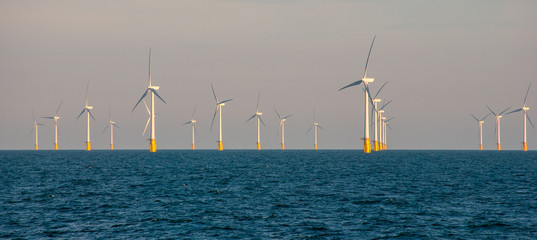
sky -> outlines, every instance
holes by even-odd
[[[319,149],[362,149],[364,99],[360,86],[337,92],[339,88],[361,79],[371,40],[376,35],[367,75],[376,79],[370,86],[373,93],[385,82],[389,82],[379,95],[383,101],[393,99],[386,111],[388,117],[394,117],[388,132],[388,147],[394,149],[478,149],[477,123],[469,114],[481,117],[488,114],[487,105],[497,112],[508,107],[521,108],[528,84],[534,83],[528,96],[529,116],[537,123],[537,73],[537,1],[481,0],[428,1],[274,0],[93,1],[5,1],[0,1],[0,69],[2,86],[0,90],[0,149],[33,149],[34,143],[32,111],[42,125],[39,129],[40,149],[51,149],[53,145],[53,121],[39,117],[52,115],[62,100],[63,104],[59,112],[60,149],[85,149],[85,119],[75,119],[84,106],[86,85],[89,81],[89,104],[94,106],[91,130],[92,149],[106,149],[109,145],[109,132],[102,132],[108,122],[109,113],[120,128],[115,130],[115,148],[120,149],[148,149],[148,136],[141,135],[148,116],[143,108],[132,109],[148,85],[148,53],[152,49],[152,80],[167,103],[156,102],[156,136],[158,149],[190,149],[191,129],[182,123],[189,121],[195,105],[198,124],[197,148],[216,149],[217,128],[210,129],[215,104],[210,87],[212,82],[220,99],[234,98],[223,109],[224,147],[228,149],[256,149],[256,121],[245,122],[255,111],[258,92],[261,92],[260,107],[266,127],[261,128],[262,149],[279,149],[278,120],[274,108],[282,115],[293,114],[286,124],[286,148],[302,149],[313,148],[313,135],[305,133],[312,124],[314,108],[316,119],[324,129],[319,131]],[[502,148],[509,150],[522,149],[522,114],[504,115],[501,122]],[[490,115],[484,123],[484,149],[495,149],[494,120]],[[528,148],[537,151],[537,129],[529,127]]]

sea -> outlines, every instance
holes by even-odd
[[[214,150],[160,150],[153,154],[145,150],[60,151],[0,151],[0,238],[5,239],[393,239],[537,239],[537,151],[466,151],[390,150],[365,154],[359,150],[226,150],[221,152]]]

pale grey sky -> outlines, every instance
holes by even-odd
[[[60,149],[85,149],[85,119],[74,120],[83,107],[86,82],[90,81],[89,100],[97,120],[92,122],[92,144],[94,149],[107,149],[109,134],[102,132],[108,120],[108,109],[112,106],[112,117],[120,127],[115,133],[117,149],[148,148],[147,137],[141,136],[147,117],[143,107],[131,113],[132,108],[147,86],[148,51],[152,48],[152,80],[161,87],[159,93],[169,104],[157,103],[157,144],[160,149],[190,148],[190,127],[180,125],[189,120],[196,103],[199,132],[197,147],[216,149],[217,130],[209,131],[214,105],[210,85],[212,81],[219,97],[236,99],[224,108],[224,148],[254,149],[256,140],[255,122],[244,123],[255,111],[257,92],[261,90],[260,109],[267,127],[262,128],[262,148],[279,148],[279,140],[276,135],[279,122],[273,110],[277,108],[281,114],[294,114],[286,124],[286,144],[288,148],[312,148],[312,136],[306,134],[315,107],[318,121],[326,129],[319,132],[319,148],[361,149],[363,132],[363,93],[357,87],[338,92],[339,88],[361,78],[371,38],[377,35],[367,75],[376,78],[371,87],[374,92],[384,82],[389,81],[380,97],[394,100],[386,112],[394,118],[388,140],[390,149],[475,149],[477,145],[477,124],[469,114],[487,115],[487,103],[495,110],[521,106],[527,85],[537,79],[537,1],[319,1],[281,0],[276,1],[214,0],[185,1],[0,1],[0,70],[2,81],[0,100],[0,149],[33,149],[33,135],[28,137],[33,122],[31,111],[42,117],[54,113],[60,101],[64,101],[60,114]],[[522,115],[514,114],[502,118],[502,144],[504,149],[520,149]],[[39,128],[41,149],[51,149],[53,141],[53,124],[51,120],[38,119],[46,125]],[[487,118],[484,128],[485,149],[494,149],[494,118]],[[537,84],[528,97],[529,113],[537,125]],[[528,135],[529,149],[537,149],[537,129],[530,129]]]

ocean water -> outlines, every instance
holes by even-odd
[[[230,150],[221,152],[205,150],[162,150],[153,154],[146,151],[0,151],[0,238],[125,239],[153,238],[188,239],[374,239],[382,238],[427,239],[449,238],[462,239],[537,239],[537,152],[505,151],[387,151],[366,155],[358,150],[261,150]]]

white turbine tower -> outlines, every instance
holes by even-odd
[[[57,109],[57,110],[53,116],[47,117],[43,117],[41,118],[52,119],[54,120],[55,131],[55,135],[54,148],[56,150],[60,149],[58,147],[58,137],[59,133],[58,128],[58,120],[61,118],[58,115],[58,113],[63,102],[64,101],[62,101]]]
[[[500,119],[502,118],[502,114],[506,112],[506,111],[510,109],[510,107],[502,111],[498,114],[496,114],[487,104],[487,107],[496,118],[496,121],[495,132],[497,135],[497,149],[498,151],[501,150],[501,144],[500,137],[501,139],[500,128]]]
[[[184,123],[183,125],[191,124],[192,130],[192,150],[195,150],[195,134],[197,134],[197,129],[196,131],[195,123],[197,122],[194,118],[195,110],[196,112],[197,105],[196,105],[193,112],[192,117],[190,121]]]
[[[317,138],[317,133],[318,128],[323,129],[315,119],[315,111],[314,109],[313,123],[310,127],[307,132],[308,134],[313,128],[314,132],[314,149],[316,150],[318,149]]]
[[[374,124],[374,151],[378,151],[382,149],[380,147],[379,144],[379,131],[380,125],[377,124],[379,119],[379,114],[377,106],[377,104],[381,102],[381,99],[377,97],[380,92],[387,83],[386,81],[379,89],[375,95],[371,100],[373,104],[372,113],[371,111],[372,117],[374,114],[374,120],[373,118]]]
[[[391,126],[387,123],[393,119],[393,117],[388,119],[385,118],[387,117],[383,117],[382,119],[384,131],[383,130],[384,138],[383,136],[384,142],[383,150],[387,150],[387,130],[386,126],[387,127],[391,129]]]
[[[257,117],[257,150],[259,150],[261,149],[260,138],[260,123],[263,124],[264,127],[265,125],[261,118],[262,114],[262,112],[259,112],[259,107],[260,93],[259,91],[257,104],[256,111],[246,122],[246,123],[248,122],[255,117]]]
[[[522,108],[517,109],[506,114],[506,115],[509,114],[521,111],[523,111],[523,151],[527,151],[527,144],[526,129],[527,129],[526,118],[530,123],[533,128],[534,127],[533,122],[532,124],[531,120],[527,114],[527,112],[530,108],[526,106],[526,102],[530,87],[531,87],[531,82],[530,84],[525,95],[524,102]]]
[[[479,134],[480,144],[479,146],[480,150],[483,150],[482,132],[482,129],[484,121],[491,113],[489,113],[484,117],[480,119],[479,119],[472,114],[470,115],[478,122],[479,130]]]
[[[223,101],[219,101],[215,93],[214,88],[212,82],[211,85],[212,91],[216,104],[216,108],[212,119],[211,126],[211,130],[214,123],[214,120],[218,111],[219,115],[219,126],[218,145],[218,150],[222,151],[223,150],[222,131],[222,107],[225,106],[226,103],[233,100],[234,99],[228,99]]]
[[[30,132],[30,136],[31,134],[34,130],[35,128],[35,150],[38,150],[39,149],[38,144],[38,126],[40,125],[44,125],[42,124],[37,122],[35,118],[34,112],[32,110],[32,115],[34,122],[33,126]]]
[[[160,87],[152,85],[151,74],[151,50],[150,48],[149,57],[149,84],[142,96],[133,108],[132,111],[136,110],[135,109],[142,100],[150,93],[151,97],[151,107],[150,118],[151,126],[150,147],[150,152],[156,152],[157,150],[155,134],[155,96],[157,96],[162,102],[167,103],[158,95],[157,91],[158,91]]]
[[[85,105],[81,113],[78,115],[77,120],[79,119],[81,115],[85,112],[87,113],[87,129],[86,146],[86,150],[89,151],[91,150],[90,135],[90,116],[95,120],[90,110],[93,109],[93,106],[89,106],[88,103],[88,97],[89,81],[87,85],[86,92]]]
[[[369,122],[368,109],[369,105],[368,101],[370,101],[370,96],[368,84],[374,82],[374,78],[368,78],[367,75],[367,71],[368,63],[370,55],[376,36],[373,39],[368,55],[366,62],[364,73],[364,74],[361,80],[356,81],[350,84],[339,89],[339,91],[340,91],[346,88],[358,85],[362,83],[364,84],[365,94],[364,102],[365,106],[364,111],[364,151],[366,153],[370,153],[371,151],[371,146],[369,136]]]
[[[280,120],[280,124],[281,138],[281,149],[284,150],[285,148],[285,123],[287,119],[288,118],[293,115],[291,114],[286,116],[282,118],[279,114],[275,108],[274,110]]]
[[[111,108],[109,111],[109,122],[103,131],[103,134],[109,127],[110,129],[110,149],[113,150],[114,148],[114,136],[113,138],[114,127],[119,128],[119,126],[115,124],[115,122],[111,120]]]

